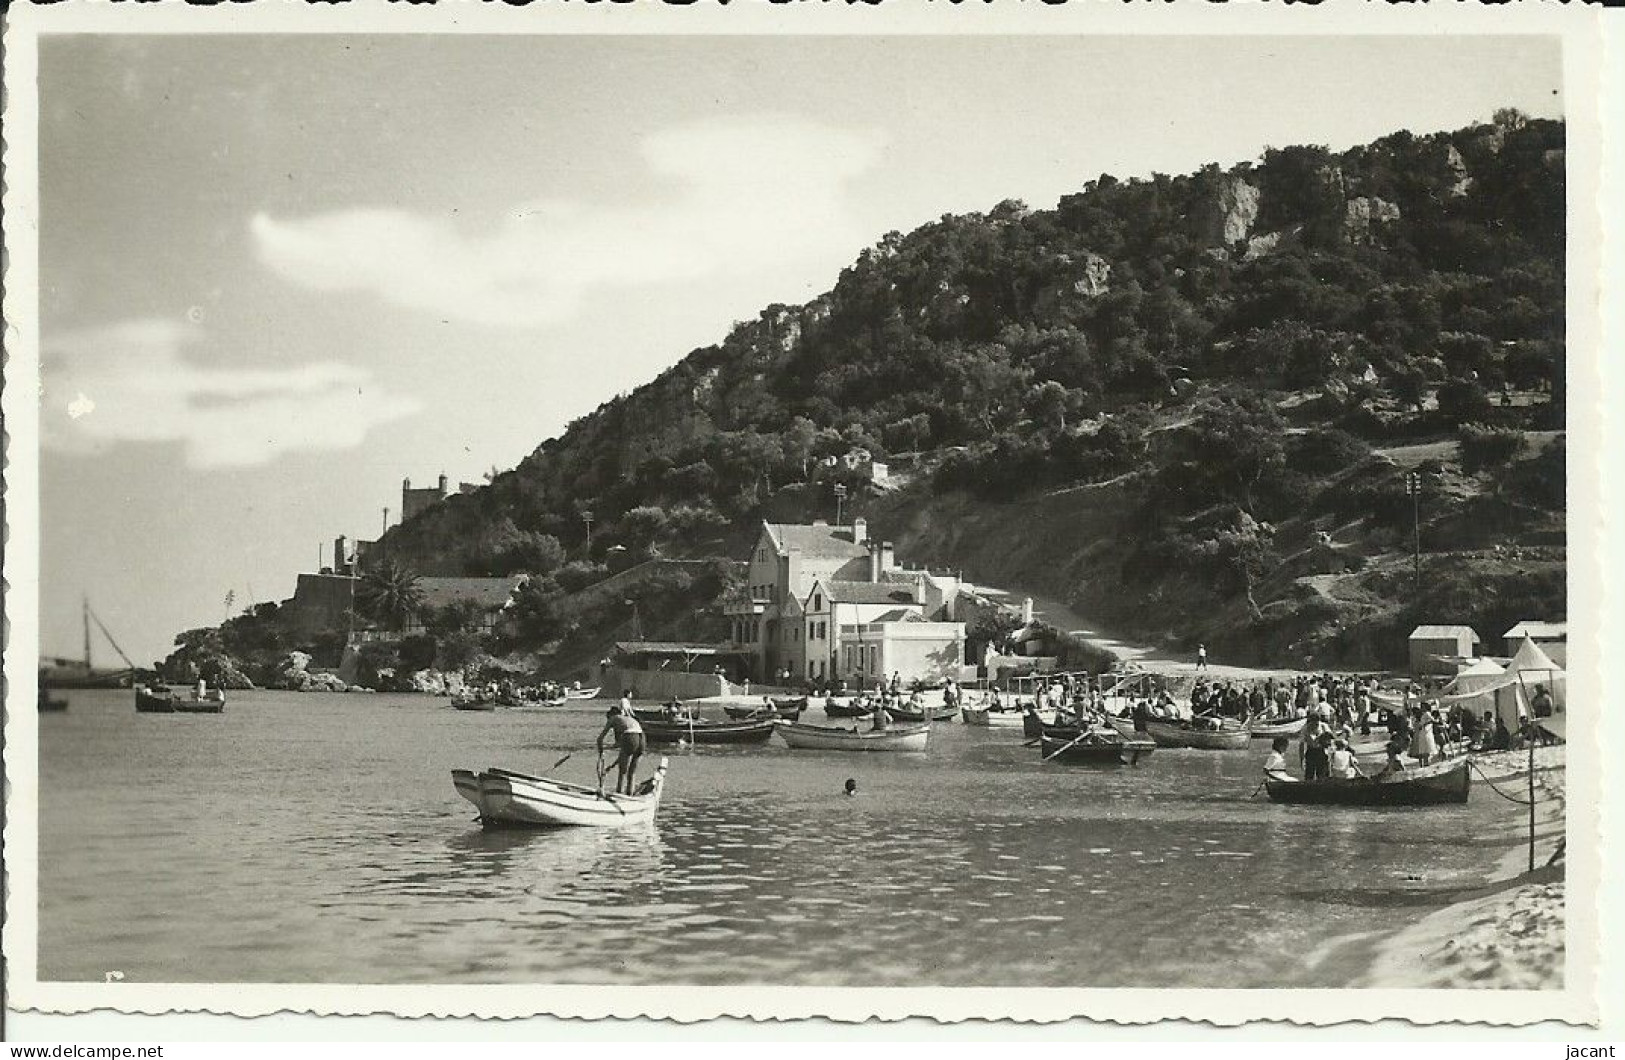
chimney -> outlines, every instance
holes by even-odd
[[[409,477],[403,479],[402,489],[403,493],[411,489],[411,482]]]
[[[442,497],[448,494],[448,477],[443,471],[438,478],[438,488]]]
[[[893,543],[889,541],[881,541],[879,552],[880,573],[884,573],[893,570],[895,566]]]
[[[864,544],[867,539],[867,523],[865,518],[861,517],[855,517],[852,522],[852,539],[855,544]]]
[[[335,573],[344,574],[349,573],[346,569],[349,563],[347,541],[345,535],[339,535],[334,539],[333,550],[334,561],[333,565]]]
[[[1032,598],[1028,597],[1023,599],[1022,610],[1022,621],[1024,627],[1031,626],[1034,620],[1034,603]]]
[[[879,542],[870,541],[866,543],[869,558],[869,581],[877,584],[880,580],[881,565]]]

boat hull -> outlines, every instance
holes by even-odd
[[[1026,713],[1018,711],[993,711],[986,708],[966,707],[961,709],[961,717],[965,724],[980,727],[1024,729]]]
[[[1071,764],[1134,765],[1155,751],[1157,745],[1151,740],[1135,740],[1107,737],[1094,741],[1086,740],[1074,742],[1075,738],[1062,738],[1046,735],[1041,739],[1042,760]]]
[[[918,724],[930,721],[950,721],[959,713],[958,708],[951,708],[947,706],[928,706],[919,712],[899,707],[887,707],[886,711],[893,720],[905,724]]]
[[[494,700],[459,700],[454,698],[451,703],[452,708],[459,711],[476,712],[494,712],[497,705]]]
[[[179,697],[173,693],[162,695],[153,694],[142,689],[136,689],[135,706],[137,713],[172,713],[176,712]]]
[[[223,700],[207,699],[199,700],[195,699],[177,699],[174,703],[174,712],[179,713],[208,714],[223,714],[225,704]]]
[[[622,827],[653,822],[663,791],[668,760],[662,758],[653,777],[644,784],[636,796],[602,794],[584,787],[499,769],[480,772],[454,769],[452,776],[455,790],[479,810],[481,823],[488,828]]]
[[[646,738],[650,744],[688,743],[694,745],[739,744],[758,744],[767,742],[779,720],[770,717],[757,720],[721,722],[697,722],[691,725],[685,722],[655,722],[645,721],[641,723]]]
[[[1252,737],[1256,739],[1272,739],[1278,736],[1294,737],[1298,735],[1306,725],[1307,718],[1299,718],[1287,722],[1259,724],[1255,722],[1249,727]]]
[[[1266,778],[1265,787],[1271,801],[1289,804],[1335,806],[1416,806],[1458,804],[1468,802],[1470,790],[1469,760],[1465,759],[1412,770],[1382,779],[1331,779],[1309,782],[1293,779]]]
[[[825,701],[823,709],[826,716],[830,718],[857,718],[870,716],[873,712],[873,707],[855,705],[853,700],[842,701],[832,698]]]
[[[569,700],[590,700],[598,698],[601,687],[565,690],[564,697]]]
[[[1147,725],[1148,734],[1159,746],[1171,748],[1189,748],[1207,750],[1245,750],[1251,746],[1251,735],[1247,729],[1223,730],[1192,729],[1164,722],[1150,721]]]
[[[830,750],[866,752],[922,752],[926,750],[930,731],[928,724],[881,730],[852,729],[793,724],[778,724],[777,731],[789,747],[797,749]]]
[[[800,705],[789,706],[776,700],[771,708],[765,705],[759,706],[724,706],[724,712],[730,719],[740,720],[765,717],[776,717],[792,721],[798,720],[806,707],[806,700],[795,701]]]

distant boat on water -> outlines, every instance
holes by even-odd
[[[86,596],[82,602],[82,613],[84,653],[82,659],[51,657],[42,659],[39,671],[40,683],[43,688],[68,688],[93,689],[130,688],[135,684],[138,668],[122,650],[102,622],[91,610]],[[122,669],[97,668],[92,663],[91,626],[93,622],[127,666]]]

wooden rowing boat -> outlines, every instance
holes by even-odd
[[[903,726],[882,730],[820,726],[795,723],[779,723],[775,728],[790,748],[871,752],[878,751],[926,751],[930,730],[929,724]]]
[[[175,696],[173,710],[177,713],[215,714],[224,713],[225,699],[223,692],[217,691],[200,699],[195,694],[189,698]]]
[[[622,826],[652,822],[660,802],[669,761],[663,756],[653,776],[640,785],[635,795],[606,794],[587,787],[496,768],[481,772],[454,769],[452,776],[455,790],[478,809],[481,821],[487,828],[520,827]]]
[[[595,686],[590,688],[570,689],[564,691],[564,698],[572,700],[589,700],[597,698],[601,690],[601,686]]]
[[[729,718],[740,720],[764,717],[777,717],[793,721],[799,719],[806,706],[806,699],[800,699],[797,706],[785,706],[789,701],[773,701],[771,705],[766,703],[753,706],[725,706],[724,711]]]
[[[923,723],[929,721],[952,721],[959,712],[957,707],[951,708],[944,704],[939,706],[925,705],[920,711],[912,710],[906,707],[885,707],[888,714],[893,720],[907,724]]]
[[[1272,739],[1277,736],[1293,737],[1298,735],[1306,725],[1307,717],[1277,721],[1272,719],[1254,719],[1248,727],[1253,738],[1264,739]]]
[[[770,738],[775,726],[781,722],[774,717],[734,721],[710,721],[698,719],[691,721],[644,721],[640,723],[646,737],[651,744],[689,743],[694,745],[707,744],[747,744],[764,743]]]
[[[1246,750],[1250,745],[1251,736],[1247,728],[1222,728],[1214,730],[1193,726],[1188,723],[1172,723],[1150,719],[1147,723],[1147,734],[1160,746],[1172,748],[1191,748],[1207,750]]]
[[[961,717],[965,724],[980,727],[1005,728],[1024,728],[1025,712],[1014,710],[1003,710],[995,711],[985,707],[974,707],[966,706],[961,709]]]
[[[1041,739],[1042,760],[1076,764],[1135,765],[1141,759],[1150,755],[1157,747],[1153,741],[1142,739],[1126,739],[1116,732],[1107,733],[1099,730],[1080,737],[1062,738],[1046,734]]]
[[[848,697],[843,700],[836,697],[826,697],[823,709],[827,717],[834,718],[852,718],[867,717],[873,714],[874,709],[872,705],[859,706],[854,698]]]
[[[675,716],[664,707],[632,707],[633,716],[641,723],[685,723],[689,720],[700,720],[699,709],[691,704],[681,704],[681,709]]]
[[[496,700],[474,695],[459,694],[454,696],[451,701],[452,708],[461,711],[491,712],[496,709]]]
[[[1345,806],[1416,806],[1465,803],[1469,798],[1470,778],[1467,758],[1401,771],[1379,778],[1334,779],[1304,781],[1282,775],[1267,775],[1264,784],[1271,801],[1293,804]]]
[[[174,713],[180,698],[177,693],[170,691],[160,693],[138,686],[135,690],[135,708],[138,713]]]

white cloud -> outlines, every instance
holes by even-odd
[[[201,329],[169,320],[145,319],[47,337],[42,348],[42,439],[47,446],[70,451],[95,452],[114,442],[183,442],[188,462],[201,467],[259,465],[290,452],[344,449],[359,445],[372,427],[419,410],[417,401],[379,391],[366,371],[338,362],[311,362],[284,369],[248,369],[217,367],[183,356],[184,349],[207,347],[207,337]]]
[[[289,221],[257,214],[249,223],[261,262],[289,280],[319,291],[369,291],[396,305],[484,323],[532,325],[568,318],[589,290],[695,279],[727,272],[751,274],[801,259],[826,264],[848,260],[865,239],[844,209],[844,185],[873,167],[880,148],[878,137],[789,120],[705,121],[650,135],[640,147],[651,172],[667,179],[662,201],[607,207],[557,198],[520,203],[480,232],[470,232],[440,218],[387,209],[349,210]]]

